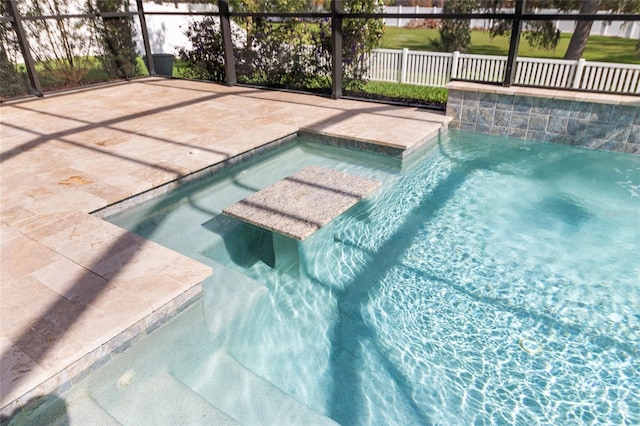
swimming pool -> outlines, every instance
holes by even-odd
[[[213,406],[243,424],[321,424],[331,419],[342,424],[570,424],[591,422],[636,424],[640,422],[640,294],[637,254],[640,250],[640,157],[453,131],[403,164],[381,156],[303,142],[242,165],[110,218],[112,222],[213,266],[214,274],[204,285],[204,299],[77,386],[68,398],[76,402],[88,397],[121,423],[142,424],[169,402],[188,423],[207,423],[208,406]],[[381,189],[297,246],[278,248],[299,260],[274,269],[269,237],[220,214],[224,207],[308,165],[320,165],[383,181]],[[158,388],[178,397],[159,398]]]

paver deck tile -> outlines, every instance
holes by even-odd
[[[0,349],[2,357],[0,396],[0,415],[8,415],[35,396],[47,394],[86,374],[84,370],[109,358],[111,351],[123,350],[137,334],[154,328],[200,292],[198,284],[211,273],[211,268],[93,217],[90,213],[296,132],[302,127],[353,137],[366,130],[367,139],[393,140],[401,148],[413,143],[406,132],[430,134],[433,123],[447,123],[445,115],[416,109],[248,88],[222,86],[202,82],[157,78],[147,78],[5,103],[0,106],[0,282]]]

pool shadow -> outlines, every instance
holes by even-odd
[[[3,426],[32,425],[49,425],[54,424],[57,426],[66,426],[71,425],[71,419],[69,418],[66,401],[54,394],[49,394],[42,396],[32,398],[25,403],[23,407],[19,407],[7,415],[0,416],[0,423]]]
[[[360,310],[368,304],[372,293],[383,279],[385,274],[399,263],[406,250],[406,235],[415,235],[429,221],[436,216],[439,210],[455,193],[469,174],[476,170],[494,167],[497,163],[493,160],[484,159],[476,160],[460,160],[448,155],[456,166],[433,190],[428,197],[424,198],[403,220],[392,236],[382,243],[377,250],[368,252],[369,260],[347,289],[338,295],[338,307],[339,317],[332,331],[332,349],[330,357],[330,367],[334,385],[329,404],[329,416],[341,424],[351,424],[363,414],[362,402],[366,396],[362,394],[361,379],[363,360],[363,347],[374,348],[377,356],[389,377],[394,381],[394,388],[402,392],[395,397],[401,399],[411,411],[410,415],[420,424],[433,424],[428,414],[412,397],[412,380],[396,367],[394,362],[386,355],[386,349],[377,345],[374,333],[366,324]],[[444,154],[445,148],[439,139],[440,152]]]

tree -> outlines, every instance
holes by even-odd
[[[557,9],[561,13],[578,10],[580,14],[595,14],[599,10],[610,10],[614,13],[640,13],[640,1],[636,0],[527,0],[526,5],[527,12],[531,12],[537,8],[544,8]],[[551,21],[529,21],[524,23],[524,37],[531,46],[549,49],[556,48],[560,34]],[[581,58],[588,41],[593,21],[577,21],[564,58],[574,60]],[[511,21],[497,20],[491,30],[492,36],[509,34],[511,30]],[[504,7],[513,7],[513,0],[491,0],[491,8],[495,10]]]
[[[245,83],[270,86],[312,90],[328,90],[330,86],[331,64],[331,32],[329,19],[314,20],[291,18],[273,20],[262,17],[232,21],[232,35],[238,80]],[[224,55],[221,36],[218,23],[211,19],[205,21],[191,23],[186,33],[192,44],[192,48],[179,50],[181,58],[187,62],[189,76],[224,81]],[[382,19],[349,19],[343,20],[343,70],[346,83],[353,87],[362,82],[367,71],[368,57],[371,50],[378,46],[383,30]],[[305,0],[280,0],[266,3],[255,0],[246,1],[236,0],[231,4],[235,11],[261,12],[266,11],[301,12],[310,8],[327,8],[328,2],[317,0],[312,4]],[[378,0],[350,0],[344,3],[344,11],[348,13],[373,12],[377,10]]]
[[[136,45],[134,41],[133,18],[129,17],[106,17],[101,20],[95,20],[96,31],[100,38],[102,45],[102,62],[104,67],[111,77],[120,78],[130,78],[136,76],[139,71],[137,61]],[[129,10],[129,0],[97,0],[94,6],[88,1],[88,12],[93,13],[120,12]]]
[[[573,60],[577,60],[581,58],[589,38],[590,32],[592,27],[593,21],[578,21],[575,28],[568,47],[564,57],[564,59]],[[598,10],[602,3],[602,0],[584,0],[581,6],[580,11],[581,14],[595,14]]]
[[[50,87],[63,88],[75,86],[81,83],[93,66],[92,49],[92,44],[95,40],[95,33],[89,20],[85,18],[70,18],[66,19],[46,19],[24,20],[24,24],[28,34],[35,40],[31,44],[32,55],[44,70],[42,82]],[[81,0],[39,0],[18,4],[23,7],[22,13],[25,17],[55,15],[70,15],[82,9]]]
[[[441,21],[439,32],[440,32],[440,46],[442,50],[450,52],[457,51],[465,51],[470,42],[470,19],[446,19]],[[443,9],[443,13],[470,13],[479,6],[478,0],[447,0],[444,4]]]
[[[26,94],[27,90],[26,76],[24,72],[20,72],[17,64],[18,62],[20,49],[16,37],[15,33],[9,22],[5,21],[0,21],[0,99],[13,97]],[[5,3],[0,1],[0,16],[6,16],[7,12]]]
[[[539,8],[557,9],[559,13],[563,13],[578,10],[580,14],[596,14],[598,10],[609,10],[613,13],[640,13],[640,0],[526,0],[526,13],[530,13]],[[525,21],[523,25],[523,36],[530,46],[547,49],[556,49],[560,36],[560,32],[551,21]],[[443,20],[440,27],[441,41],[441,49],[448,51],[459,50],[464,51],[470,41],[469,20]],[[504,8],[514,8],[516,0],[447,0],[444,6],[444,12],[469,12],[484,8],[494,11]],[[581,58],[588,41],[593,21],[577,21],[564,58],[574,60]],[[492,37],[510,35],[512,27],[512,20],[494,20],[490,33]],[[640,41],[637,48],[640,55]]]

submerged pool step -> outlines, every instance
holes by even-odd
[[[66,407],[66,416],[67,424],[74,425],[88,424],[108,426],[115,426],[123,423],[119,422],[107,412],[105,411],[87,395],[75,394],[65,399]]]
[[[122,424],[131,425],[160,425],[167,424],[202,425],[237,425],[238,423],[227,415],[207,402],[187,386],[168,373],[164,372],[148,378],[141,383],[137,384],[135,379],[128,385],[123,386],[117,385],[120,389],[113,391],[121,394],[117,403],[105,408],[112,417]],[[122,388],[130,387],[130,391],[122,392]],[[98,422],[93,424],[103,424]]]
[[[199,394],[211,404],[219,408],[245,426],[256,425],[338,425],[334,421],[309,408],[268,381],[257,375],[229,355],[223,352],[216,352],[201,365],[196,366],[180,378],[184,383]]]
[[[51,395],[45,397],[25,409],[6,422],[3,418],[2,426],[35,425],[87,425],[118,426],[122,424],[114,418],[85,394],[76,393],[62,397]]]
[[[242,327],[242,321],[247,319],[249,315],[256,310],[260,302],[268,296],[268,288],[261,283],[237,271],[222,265],[216,265],[213,269],[213,274],[207,281],[204,287],[204,311],[207,327],[210,333],[215,337],[223,340],[238,332]]]

